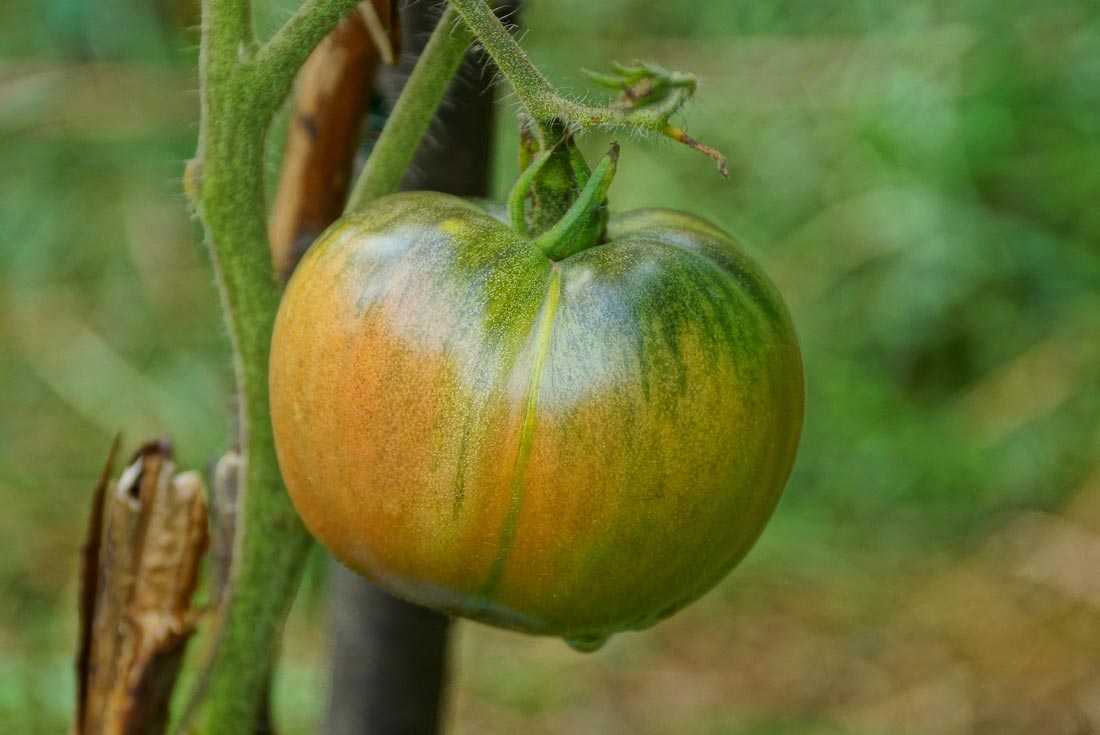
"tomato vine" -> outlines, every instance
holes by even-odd
[[[261,44],[254,35],[251,0],[204,0],[200,63],[202,117],[197,155],[186,167],[185,186],[205,229],[232,347],[239,404],[237,444],[242,457],[241,502],[230,582],[199,682],[192,694],[181,730],[217,733],[250,731],[267,683],[280,629],[295,592],[310,539],[283,490],[276,460],[269,415],[268,358],[280,290],[267,245],[264,163],[268,130],[278,108],[292,88],[296,74],[316,46],[359,0],[308,0],[271,39]],[[561,136],[598,128],[621,128],[670,136],[710,155],[725,174],[725,159],[668,122],[697,89],[694,77],[648,65],[615,68],[611,75],[589,75],[597,82],[620,91],[620,98],[601,108],[565,99],[539,71],[484,0],[452,0],[397,104],[350,199],[349,209],[395,190],[472,40],[476,40],[490,54],[533,122],[541,150],[550,150]]]

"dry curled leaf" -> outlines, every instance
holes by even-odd
[[[374,79],[380,64],[394,64],[397,55],[399,39],[398,15],[391,0],[364,0],[314,50],[299,75],[280,179],[269,230],[273,262],[277,272],[285,281],[305,250],[319,234],[341,215],[349,191],[356,150],[362,137],[365,117],[370,104]]]

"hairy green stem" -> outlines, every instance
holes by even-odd
[[[631,115],[609,108],[594,107],[573,102],[559,95],[553,86],[531,61],[527,54],[499,20],[484,0],[450,0],[451,5],[457,10],[513,88],[522,105],[541,130],[554,121],[584,128],[604,126],[631,125],[647,127],[649,115]],[[546,145],[555,141],[541,141]]]
[[[629,128],[666,135],[707,155],[715,161],[723,175],[728,175],[725,157],[716,150],[703,145],[669,122],[670,117],[678,111],[694,93],[696,85],[694,76],[664,70],[654,65],[642,65],[636,68],[616,67],[616,76],[594,75],[600,83],[615,86],[625,92],[618,102],[605,106],[586,105],[563,97],[537,68],[484,0],[449,0],[513,88],[517,97],[536,125],[541,145],[545,148],[557,142],[554,136],[557,125],[564,126],[567,132],[575,134],[592,129]]]
[[[452,80],[459,68],[472,41],[471,33],[458,19],[457,12],[449,6],[444,12],[407,81],[404,90],[394,107],[349,198],[346,211],[350,211],[374,199],[396,191]]]
[[[280,296],[267,245],[264,175],[264,145],[273,114],[290,89],[298,69],[315,46],[358,0],[309,0],[268,45],[256,46],[248,0],[204,0],[200,66],[202,117],[197,156],[189,165],[185,181],[205,228],[233,350],[239,405],[239,447],[243,461],[230,583],[217,620],[211,651],[181,727],[207,733],[251,733],[269,676],[280,631],[298,582],[310,541],[283,488],[276,459],[269,414],[267,375],[270,339]]]
[[[558,111],[552,103],[559,98],[551,84],[532,63],[526,53],[484,0],[450,0],[450,5],[458,11],[464,22],[468,26],[513,88],[521,103],[536,124],[541,139],[547,132],[547,126],[558,117]],[[541,143],[545,146],[552,145],[555,141],[542,139]]]

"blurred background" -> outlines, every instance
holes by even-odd
[[[596,654],[579,655],[557,640],[538,640],[461,623],[450,707],[453,733],[980,734],[1075,735],[1100,732],[1100,7],[1092,0],[774,0],[689,0],[534,0],[525,11],[525,46],[556,83],[577,94],[587,93],[577,69],[642,58],[701,76],[700,94],[681,119],[688,131],[730,155],[732,177],[722,181],[708,160],[664,141],[627,140],[611,196],[613,209],[669,205],[701,215],[742,236],[787,296],[803,344],[807,377],[807,424],[795,473],[774,520],[746,562],[706,598],[649,632],[621,635]],[[77,554],[95,478],[114,434],[124,428],[129,449],[146,436],[172,435],[182,466],[202,468],[228,445],[232,407],[230,363],[207,255],[181,192],[180,175],[197,135],[196,9],[190,0],[6,1],[0,7],[0,572],[0,733],[52,733],[64,730],[71,714]],[[283,733],[315,733],[324,701],[323,560],[317,551],[292,617],[275,696]],[[496,168],[501,193],[516,174],[513,100],[505,98]],[[288,15],[292,0],[263,0],[256,9],[260,31],[270,32]],[[583,143],[595,155],[607,142],[597,135]]]

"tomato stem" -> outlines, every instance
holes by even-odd
[[[564,98],[537,68],[484,0],[449,0],[513,88],[517,97],[536,125],[540,142],[544,148],[556,142],[554,135],[556,125],[564,126],[568,132],[575,134],[594,129],[613,129],[624,128],[664,135],[705,153],[713,159],[724,176],[728,176],[725,157],[715,149],[704,146],[668,121],[693,95],[697,86],[695,76],[667,70],[652,64],[641,64],[631,67],[615,65],[611,75],[588,73],[598,83],[621,91],[619,99],[606,106],[587,105]]]

